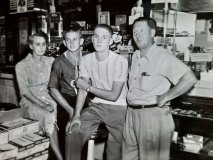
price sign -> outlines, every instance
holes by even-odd
[[[129,53],[133,53],[134,51],[133,47],[131,46],[118,46],[118,52],[121,54]]]
[[[192,53],[190,54],[191,60],[191,62],[208,62],[212,61],[212,55],[209,53]]]

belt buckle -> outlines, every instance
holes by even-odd
[[[142,107],[142,109],[146,108],[144,106],[146,105],[141,105]]]

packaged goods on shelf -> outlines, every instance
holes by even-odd
[[[35,157],[31,160],[47,160],[48,158],[48,154],[46,154],[36,157]]]
[[[20,159],[21,160],[47,160],[49,155],[48,154],[48,149],[40,152],[38,152],[36,153],[27,157]]]
[[[185,151],[189,151],[192,152],[197,153],[199,152],[202,147],[203,149],[203,136],[195,135],[191,134],[187,134],[187,136],[183,137],[184,149]]]
[[[31,133],[34,133],[39,131],[39,123],[38,121],[24,118],[20,118],[12,121],[5,122],[1,124],[0,125],[1,128],[3,128],[8,131],[9,137],[8,136],[9,141],[17,138],[22,136],[23,135]]]
[[[23,135],[22,137],[29,140],[34,142],[35,145],[38,144],[46,142],[50,141],[49,140],[49,138],[45,136],[42,136],[36,133],[32,133],[32,134]]]
[[[15,159],[16,159],[18,151],[18,148],[10,144],[6,143],[7,144],[0,145],[0,160],[5,160],[14,158]]]
[[[35,134],[36,135],[31,134],[28,136],[26,135],[16,139],[9,141],[9,143],[17,147],[18,147],[18,152],[17,159],[22,159],[26,157],[28,157],[35,154],[36,153],[41,152],[48,149],[49,147],[49,138],[40,136]]]

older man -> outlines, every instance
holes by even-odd
[[[187,92],[196,82],[196,78],[192,72],[187,66],[166,50],[154,44],[154,37],[156,30],[156,23],[154,19],[140,17],[133,22],[133,38],[139,50],[136,50],[132,58],[132,64],[129,76],[129,90],[127,95],[128,107],[124,130],[123,151],[123,160],[169,160],[169,155],[170,145],[172,134],[174,130],[174,123],[169,108],[169,101]],[[173,83],[174,87],[170,88]]]

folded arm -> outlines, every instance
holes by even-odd
[[[111,90],[107,90],[98,88],[94,86],[91,84],[89,84],[87,79],[85,78],[79,78],[76,82],[76,84],[77,88],[84,89],[82,90],[87,90],[89,87],[89,92],[93,93],[95,96],[109,101],[116,101],[119,97],[120,95],[125,82],[121,81],[113,81],[112,88]]]

